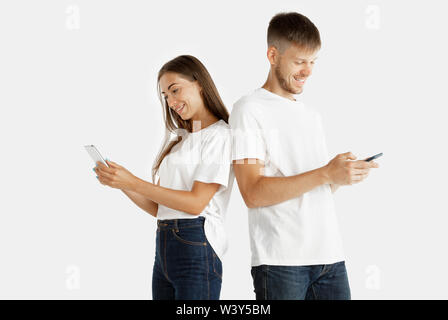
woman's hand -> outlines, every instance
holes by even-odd
[[[107,159],[106,162],[110,167],[108,167],[98,160],[97,165],[94,170],[97,174],[99,180],[101,184],[109,186],[113,188],[125,190],[131,190],[138,178],[135,176],[125,168]]]

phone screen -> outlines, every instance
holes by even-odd
[[[91,157],[94,162],[94,163],[96,167],[98,160],[107,166],[109,166],[108,165],[100,153],[94,145],[85,145],[84,147]]]
[[[366,159],[365,158],[365,162],[366,160],[367,162],[375,159],[383,155],[383,153],[378,153],[380,154],[377,154],[373,156]]]

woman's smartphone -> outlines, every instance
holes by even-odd
[[[100,153],[96,148],[94,145],[85,145],[84,147],[89,154],[93,160],[96,166],[98,161],[102,162],[104,164],[109,167],[108,165]]]
[[[366,159],[363,161],[367,161],[368,162],[377,158],[383,155],[383,153],[378,153],[380,154],[377,154]]]

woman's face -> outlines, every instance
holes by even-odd
[[[205,109],[200,91],[201,89],[197,81],[190,81],[184,78],[180,74],[172,72],[166,72],[160,77],[159,83],[162,94],[166,101],[168,106],[176,112],[184,120],[190,120],[188,119],[198,120],[199,113]]]

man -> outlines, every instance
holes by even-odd
[[[350,152],[339,154],[329,162],[321,116],[317,111],[304,105],[298,98],[311,72],[321,46],[319,30],[308,18],[295,12],[276,14],[269,23],[267,57],[271,66],[267,80],[262,87],[243,97],[235,103],[229,120],[234,134],[234,141],[232,159],[235,174],[240,191],[249,211],[249,226],[252,256],[252,276],[257,299],[351,299],[350,291],[345,264],[341,238],[339,232],[332,193],[341,185],[350,185],[361,182],[368,176],[370,168],[378,168],[378,163],[359,160]]]

